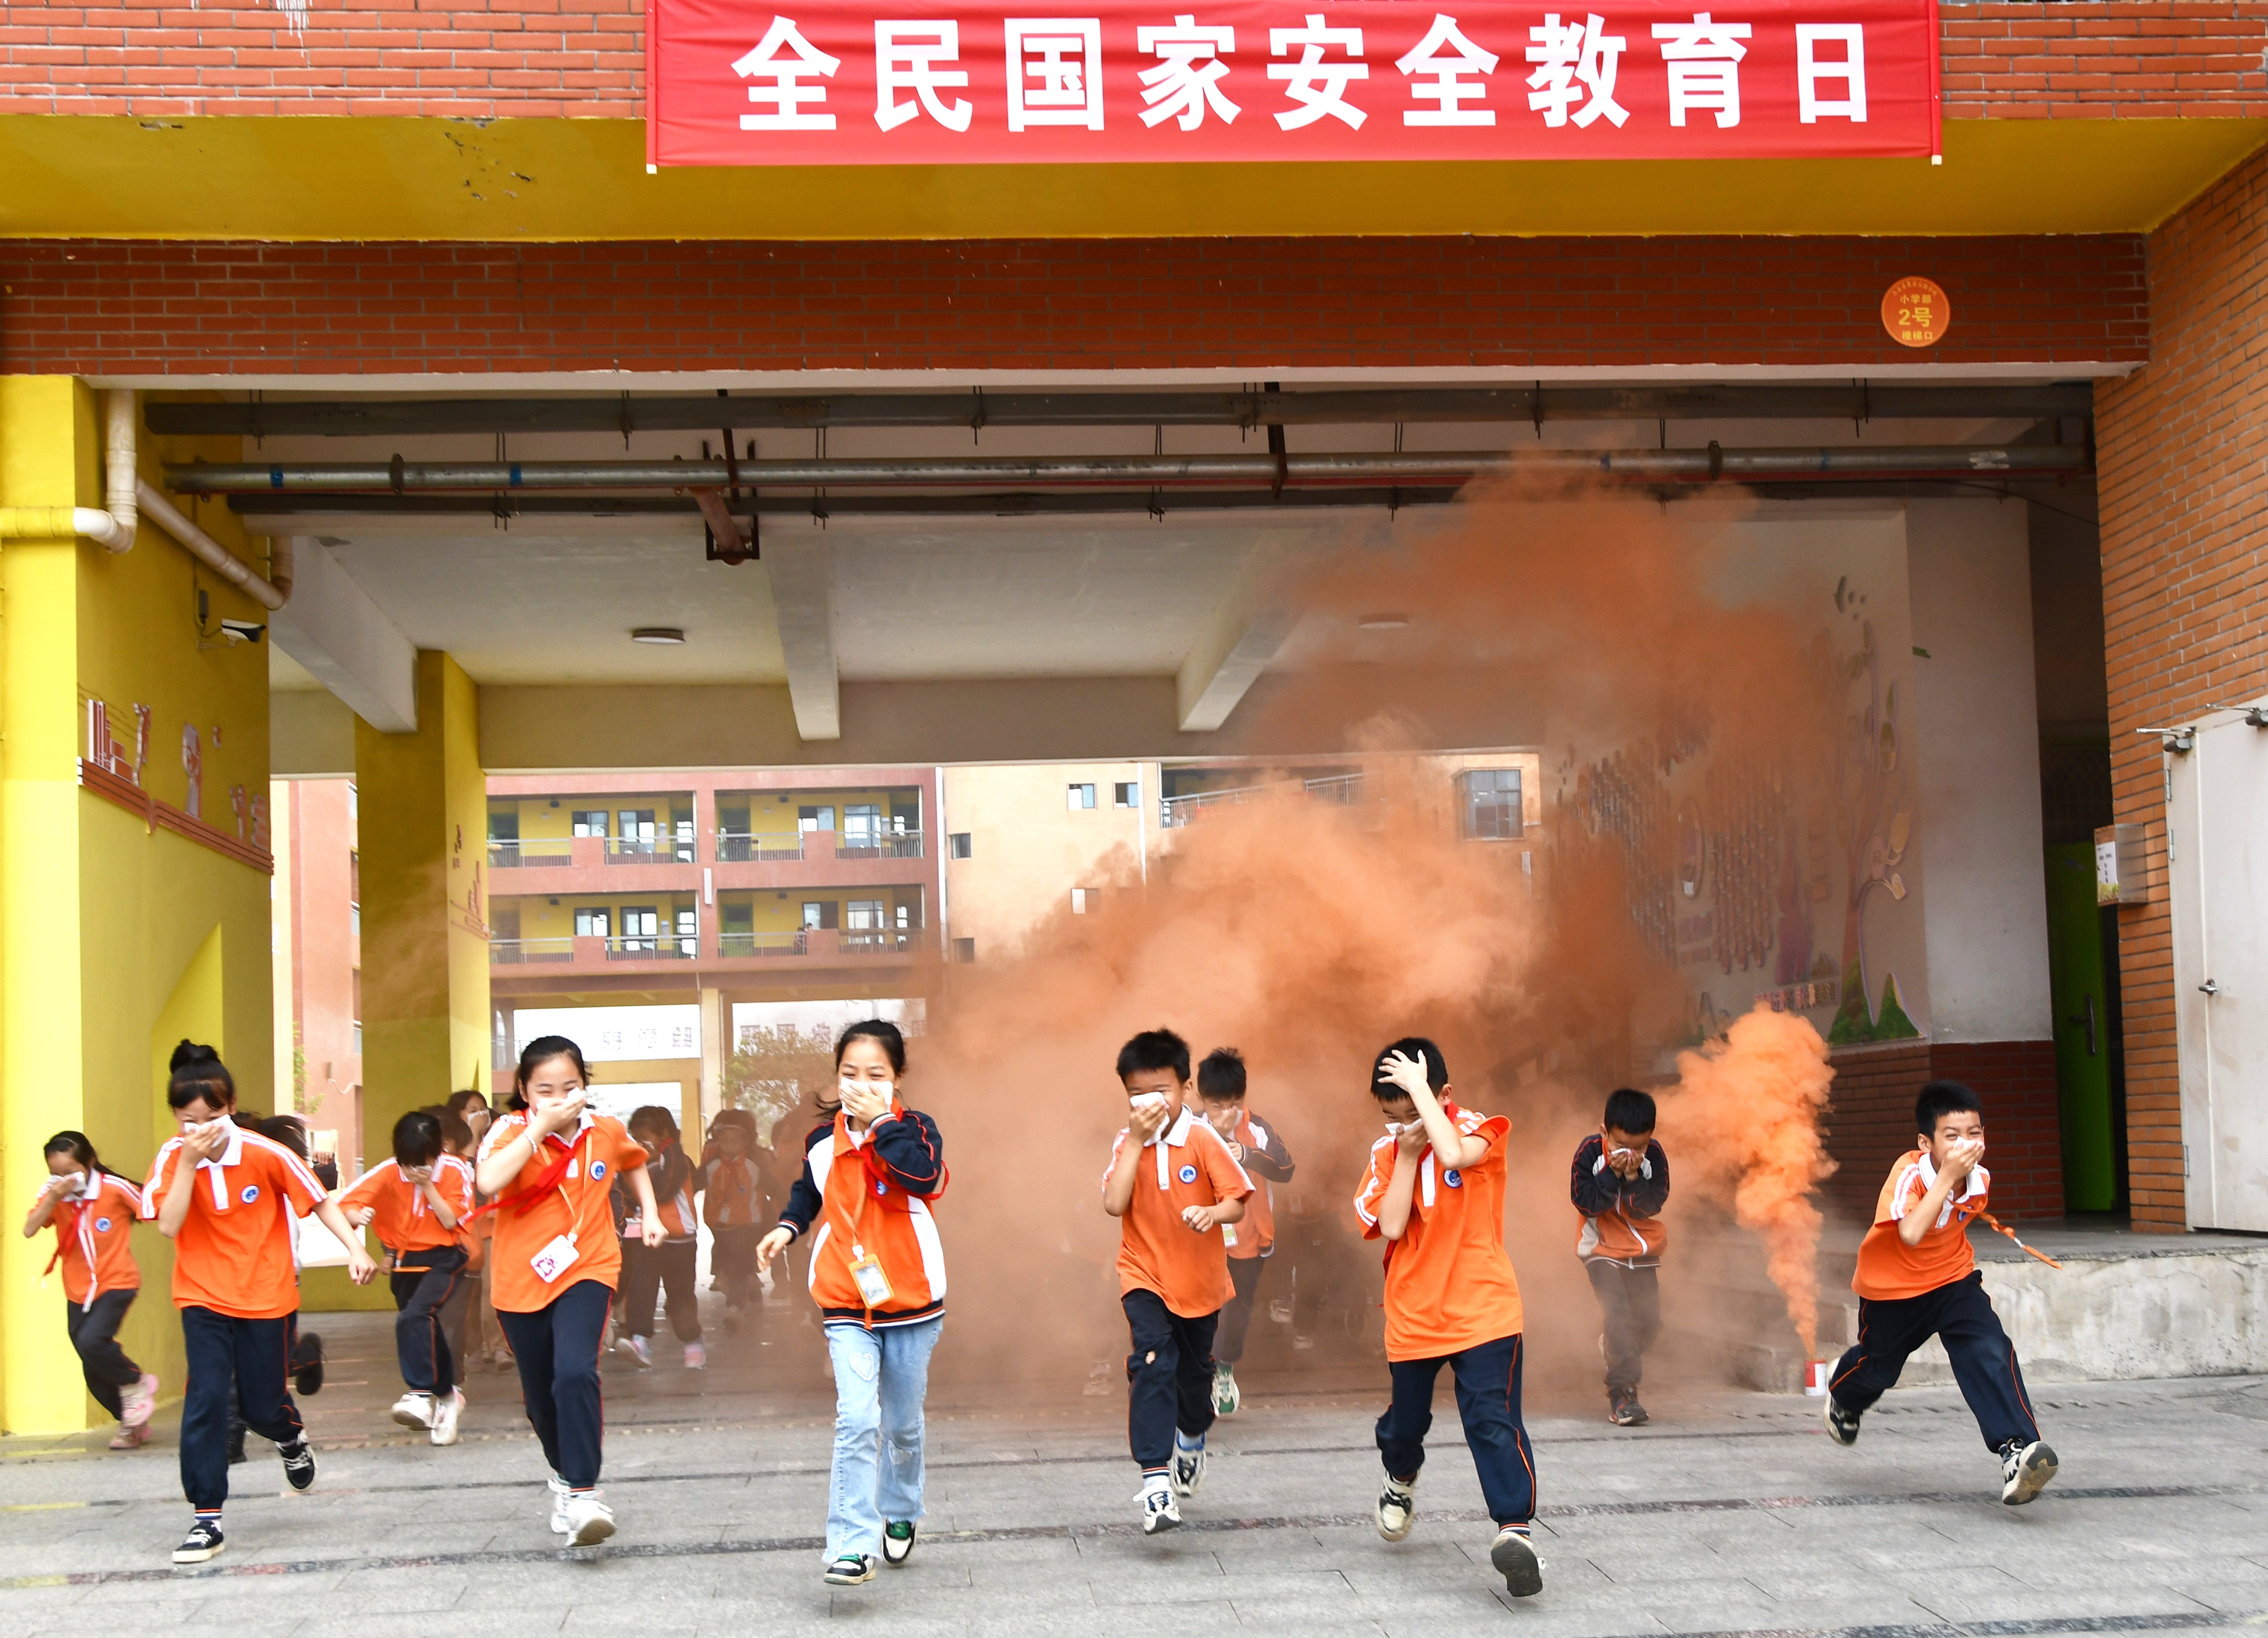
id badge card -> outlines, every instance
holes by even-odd
[[[1226,1248],[1233,1248],[1238,1243],[1235,1225],[1228,1223],[1220,1224],[1220,1230]]]
[[[855,1256],[850,1266],[850,1271],[865,1305],[872,1310],[889,1306],[894,1294],[887,1276],[877,1260],[855,1245],[852,1248]]]
[[[559,1275],[578,1260],[580,1255],[571,1235],[561,1234],[535,1252],[530,1260],[534,1272],[547,1284],[556,1282]]]

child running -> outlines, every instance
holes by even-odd
[[[1984,1289],[1967,1236],[1970,1221],[1988,1216],[1989,1172],[1980,1164],[1984,1149],[1980,1099],[1966,1084],[1933,1080],[1922,1086],[1916,1105],[1917,1148],[1898,1160],[1880,1194],[1874,1223],[1859,1245],[1853,1288],[1860,1298],[1858,1342],[1839,1359],[1822,1407],[1827,1430],[1842,1446],[1855,1444],[1863,1414],[1897,1380],[1908,1356],[1933,1334],[1940,1339],[1985,1444],[2001,1458],[2001,1501],[2011,1506],[2031,1502],[2058,1472],[2057,1453],[2043,1441],[2024,1387],[2018,1358]]]
[[[1443,1054],[1431,1039],[1405,1037],[1380,1054],[1370,1086],[1388,1119],[1388,1134],[1375,1143],[1355,1205],[1366,1238],[1386,1239],[1385,1341],[1391,1381],[1391,1403],[1375,1428],[1385,1473],[1374,1515],[1381,1537],[1397,1543],[1409,1535],[1436,1381],[1444,1364],[1452,1369],[1460,1414],[1490,1513],[1498,1528],[1489,1556],[1513,1597],[1531,1597],[1542,1589],[1542,1566],[1529,1538],[1536,1495],[1532,1454],[1521,1416],[1523,1314],[1516,1275],[1502,1243],[1507,1120],[1462,1109],[1454,1102]]]
[[[762,1268],[818,1223],[811,1249],[809,1283],[821,1312],[837,1395],[823,1580],[829,1585],[855,1585],[874,1579],[880,1563],[902,1568],[910,1558],[924,1507],[925,1437],[924,1410],[930,1360],[941,1332],[947,1274],[931,1206],[949,1182],[938,1126],[929,1115],[906,1107],[898,1095],[907,1061],[902,1032],[886,1020],[865,1020],[847,1027],[836,1045],[838,1102],[820,1105],[833,1117],[806,1136],[803,1168],[777,1223],[755,1251]]]
[[[128,1180],[101,1164],[89,1138],[76,1130],[64,1130],[49,1138],[43,1150],[49,1175],[24,1223],[27,1239],[52,1223],[57,1244],[47,1268],[62,1267],[67,1335],[80,1358],[87,1392],[121,1424],[108,1448],[127,1451],[145,1443],[160,1383],[130,1359],[116,1341],[116,1334],[140,1288],[140,1275],[130,1248],[131,1224],[143,1214],[141,1194]]]
[[[596,1544],[615,1533],[615,1521],[598,1488],[603,1443],[603,1414],[598,1359],[622,1260],[609,1197],[617,1170],[630,1176],[647,1248],[659,1245],[664,1234],[645,1172],[647,1154],[617,1120],[586,1108],[587,1068],[575,1042],[554,1034],[529,1042],[519,1057],[511,1111],[496,1120],[481,1147],[475,1183],[494,1201],[497,1223],[490,1247],[495,1304],[517,1363],[526,1413],[550,1465],[551,1529],[577,1546]]]
[[[1242,1357],[1263,1270],[1274,1250],[1273,1183],[1290,1180],[1295,1167],[1278,1134],[1250,1115],[1246,1107],[1247,1069],[1240,1052],[1228,1047],[1210,1053],[1197,1066],[1197,1081],[1206,1121],[1224,1138],[1232,1157],[1258,1185],[1246,1201],[1247,1213],[1240,1222],[1222,1227],[1233,1294],[1221,1311],[1214,1352],[1213,1407],[1218,1416],[1233,1415],[1241,1407],[1241,1392],[1233,1368]]]
[[[1130,1448],[1142,1474],[1141,1519],[1145,1535],[1170,1530],[1182,1523],[1177,1500],[1199,1489],[1205,1472],[1205,1436],[1213,1421],[1213,1350],[1220,1309],[1234,1293],[1221,1226],[1242,1222],[1254,1186],[1218,1132],[1189,1104],[1190,1054],[1186,1041],[1168,1029],[1138,1033],[1121,1048],[1116,1068],[1130,1103],[1129,1126],[1119,1133],[1102,1182],[1104,1209],[1121,1222],[1122,1239],[1117,1265],[1132,1347],[1128,1358]]]
[[[398,1311],[394,1329],[399,1366],[407,1390],[391,1410],[395,1422],[426,1431],[435,1447],[454,1444],[463,1403],[460,1365],[446,1334],[443,1312],[467,1278],[466,1221],[473,1211],[473,1171],[463,1160],[444,1152],[441,1119],[436,1111],[413,1111],[399,1118],[392,1135],[394,1155],[362,1176],[340,1200],[351,1224],[374,1227],[379,1243],[387,1251],[391,1289]]]
[[[723,1291],[725,1304],[724,1326],[728,1335],[737,1333],[745,1318],[750,1282],[756,1272],[756,1246],[762,1232],[759,1220],[763,1208],[763,1179],[752,1155],[754,1122],[744,1110],[730,1109],[719,1112],[711,1127],[712,1152],[703,1161],[703,1216],[711,1233],[712,1285]]]
[[[179,1443],[183,1489],[195,1511],[192,1528],[173,1555],[174,1563],[203,1563],[225,1549],[222,1514],[227,1495],[232,1389],[249,1429],[276,1443],[288,1485],[302,1493],[313,1484],[316,1464],[287,1383],[294,1355],[298,1305],[294,1204],[315,1214],[346,1249],[348,1274],[357,1285],[369,1282],[375,1267],[334,1201],[291,1150],[232,1120],[237,1094],[232,1078],[211,1047],[185,1042],[176,1051],[166,1098],[181,1129],[159,1150],[142,1193],[142,1214],[175,1243],[172,1294],[182,1323],[188,1370]]]
[[[1659,1334],[1660,1321],[1658,1267],[1667,1234],[1660,1218],[1671,1186],[1665,1152],[1653,1136],[1657,1119],[1655,1101],[1644,1091],[1625,1088],[1612,1091],[1606,1101],[1600,1130],[1580,1143],[1571,1168],[1571,1198],[1583,1222],[1576,1248],[1602,1308],[1609,1419],[1616,1426],[1639,1426],[1650,1419],[1637,1397],[1644,1354]]]
[[[703,1370],[707,1365],[696,1287],[697,1228],[694,1197],[702,1178],[684,1152],[677,1121],[666,1107],[650,1105],[635,1109],[627,1125],[630,1133],[643,1147],[649,1159],[644,1173],[656,1205],[645,1208],[648,1215],[658,1216],[664,1231],[660,1243],[640,1242],[637,1211],[625,1219],[623,1230],[625,1334],[617,1344],[645,1369],[652,1364],[651,1342],[658,1296],[666,1289],[667,1318],[683,1348],[683,1363],[687,1370]]]

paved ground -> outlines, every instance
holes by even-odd
[[[1380,1542],[1367,1518],[1377,1469],[1368,1429],[1379,1398],[1369,1369],[1256,1377],[1244,1412],[1216,1433],[1211,1478],[1178,1535],[1145,1541],[1132,1524],[1135,1476],[1123,1451],[1123,1393],[941,1390],[932,1397],[930,1520],[913,1565],[859,1590],[830,1590],[818,1578],[830,1397],[811,1337],[786,1325],[771,1348],[727,1341],[708,1374],[610,1366],[607,1485],[623,1531],[604,1549],[562,1553],[547,1532],[543,1470],[508,1377],[476,1377],[463,1445],[435,1451],[382,1420],[395,1385],[381,1317],[326,1316],[333,1381],[306,1408],[322,1455],[315,1489],[288,1495],[270,1447],[257,1440],[228,1513],[229,1553],[209,1568],[173,1570],[166,1556],[185,1525],[169,1425],[145,1451],[114,1457],[77,1441],[10,1441],[0,1451],[0,1627],[130,1634],[225,1622],[234,1634],[683,1633],[794,1632],[845,1620],[886,1634],[1142,1633],[1458,1634],[1485,1624],[1536,1634],[1819,1634],[1877,1638],[2187,1630],[2268,1624],[2268,1383],[2256,1377],[2055,1388],[2040,1396],[2064,1476],[2030,1509],[2000,1507],[1995,1467],[1949,1390],[1893,1393],[1848,1451],[1818,1432],[1814,1401],[1728,1391],[1651,1390],[1652,1428],[1612,1430],[1585,1400],[1535,1407],[1545,1592],[1513,1604],[1484,1562],[1491,1533],[1445,1388],[1416,1533],[1399,1547]]]

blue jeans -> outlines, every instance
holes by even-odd
[[[930,1360],[942,1328],[942,1314],[922,1322],[869,1331],[853,1323],[832,1323],[825,1328],[838,1394],[825,1550],[828,1559],[852,1553],[880,1556],[886,1521],[917,1521],[924,1514],[924,1407]]]

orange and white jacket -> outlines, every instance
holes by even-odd
[[[806,1141],[805,1164],[779,1219],[800,1238],[813,1230],[808,1285],[828,1323],[856,1323],[873,1329],[915,1323],[942,1315],[946,1288],[946,1261],[930,1203],[943,1193],[948,1179],[939,1129],[929,1115],[895,1104],[864,1133],[850,1133],[846,1114],[813,1130]],[[890,1286],[892,1299],[882,1308],[866,1308],[850,1267],[863,1255],[875,1258]]]
[[[1637,1179],[1626,1180],[1608,1164],[1602,1135],[1593,1133],[1579,1147],[1571,1167],[1571,1199],[1582,1219],[1576,1250],[1582,1260],[1603,1260],[1635,1268],[1657,1265],[1667,1245],[1667,1231],[1660,1216],[1671,1187],[1666,1155],[1658,1141],[1647,1140]]]

